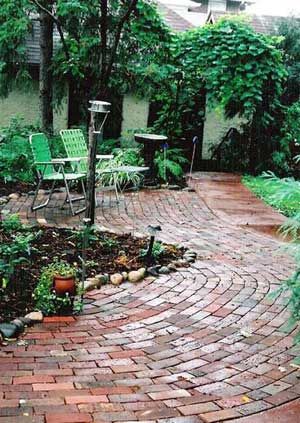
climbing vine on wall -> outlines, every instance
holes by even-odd
[[[277,48],[278,38],[266,36],[255,32],[245,20],[239,17],[225,17],[216,24],[185,32],[176,36],[172,45],[173,61],[169,81],[169,92],[176,91],[175,72],[181,71],[184,76],[177,108],[181,108],[178,114],[183,116],[186,111],[195,109],[195,102],[206,93],[206,102],[209,107],[221,107],[225,112],[226,118],[231,118],[237,115],[244,118],[248,123],[249,135],[252,145],[253,156],[259,149],[259,141],[264,142],[267,133],[275,122],[276,111],[281,107],[280,98],[286,73],[282,60],[281,51]],[[171,97],[167,91],[157,95],[163,104],[164,114],[160,116],[159,123],[165,123],[162,117],[168,117],[169,109],[174,109],[174,95]],[[183,123],[177,118],[177,127]],[[257,157],[252,157],[253,161],[257,161]],[[205,107],[205,101],[201,105]]]

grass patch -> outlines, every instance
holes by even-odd
[[[249,176],[248,175],[243,177],[242,181],[244,185],[260,198],[283,214],[288,217],[293,217],[295,214],[300,212],[300,185],[298,181],[286,178],[280,179],[269,174],[265,174],[257,177]],[[280,195],[286,193],[289,188],[294,188],[295,184],[299,184],[299,190],[290,189],[291,195]]]

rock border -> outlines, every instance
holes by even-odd
[[[141,282],[147,276],[157,277],[175,272],[179,268],[184,267],[188,267],[195,262],[197,255],[195,251],[187,249],[183,254],[183,258],[172,261],[167,265],[162,266],[158,265],[151,266],[147,268],[143,267],[137,270],[133,270],[128,272],[116,273],[110,275],[106,273],[104,274],[99,274],[91,278],[87,278],[84,282],[84,293],[96,289],[100,289],[102,285],[110,283],[115,286],[119,286],[126,281],[133,283]],[[16,318],[7,323],[0,323],[0,345],[5,345],[5,342],[15,341],[20,334],[24,331],[26,327],[31,326],[36,323],[41,323],[44,318],[42,311],[32,311],[24,316]],[[8,196],[0,197],[0,205],[8,203],[10,199],[19,198],[19,194],[13,193]],[[108,232],[115,233],[113,230]]]

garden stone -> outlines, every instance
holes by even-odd
[[[159,273],[162,274],[168,274],[172,271],[166,266],[162,266],[159,270]]]
[[[182,189],[182,191],[191,192],[196,192],[196,190],[194,188],[190,187],[186,187]]]
[[[197,257],[191,254],[184,254],[183,257],[183,259],[186,259],[191,258],[195,260],[196,258]]]
[[[43,316],[42,312],[38,311],[33,312],[29,313],[24,317],[30,319],[32,322],[37,323],[42,322],[43,320]]]
[[[147,267],[147,271],[150,275],[155,276],[157,276],[155,277],[159,276],[159,269],[162,267],[158,265],[154,266],[152,266],[148,268]]]
[[[19,319],[15,319],[10,322],[11,323],[17,326],[19,332],[22,332],[24,330],[24,326],[25,326],[23,322],[21,322],[23,321]]]
[[[98,279],[98,283],[99,287],[101,285],[106,285],[109,281],[109,277],[107,273],[104,273],[103,276],[100,272],[100,274],[94,277]]]
[[[19,331],[17,326],[15,324],[9,323],[1,323],[0,326],[0,333],[2,334],[3,338],[15,338],[17,335]]]
[[[122,276],[124,281],[126,281],[128,278],[128,272],[124,272],[126,271],[122,272]]]
[[[109,281],[109,275],[107,274],[100,274],[96,276],[101,285],[104,285],[108,283]]]
[[[195,262],[195,258],[190,256],[184,256],[184,260],[185,260],[189,263],[194,263]]]
[[[188,255],[195,256],[196,257],[197,256],[197,252],[196,252],[192,250],[188,250],[184,253]]]
[[[11,193],[13,194],[9,194],[8,198],[11,199],[15,200],[19,198],[19,194],[15,193]]]
[[[98,287],[98,283],[97,283],[92,279],[84,281],[84,290],[86,291],[90,291],[94,289],[97,289]]]
[[[128,279],[129,281],[134,283],[139,281],[144,278],[146,270],[145,268],[140,268],[139,270],[135,271],[130,271],[128,274]]]
[[[170,190],[181,190],[181,187],[179,185],[173,184],[175,185],[169,185],[168,188]]]
[[[0,197],[0,205],[6,204],[9,200],[8,197]]]
[[[117,273],[110,275],[110,281],[113,285],[117,286],[121,284],[123,281],[123,276],[121,274]]]
[[[167,267],[172,271],[177,271],[177,269],[174,263],[169,263]]]
[[[33,322],[29,319],[25,317],[19,317],[18,320],[22,321],[22,323],[26,326],[30,326]]]
[[[175,262],[176,263],[176,267],[186,267],[188,266],[188,262],[187,261],[183,259],[180,259]]]

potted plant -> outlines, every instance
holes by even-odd
[[[53,287],[57,295],[62,297],[67,294],[72,297],[76,294],[76,269],[64,261],[54,263],[53,270],[54,274],[53,275]]]
[[[82,302],[74,300],[75,295],[80,296],[80,288],[76,280],[76,268],[63,261],[57,261],[43,268],[37,285],[32,296],[35,298],[35,308],[43,312],[44,315],[63,314],[71,314],[74,310],[79,311],[82,309]]]

